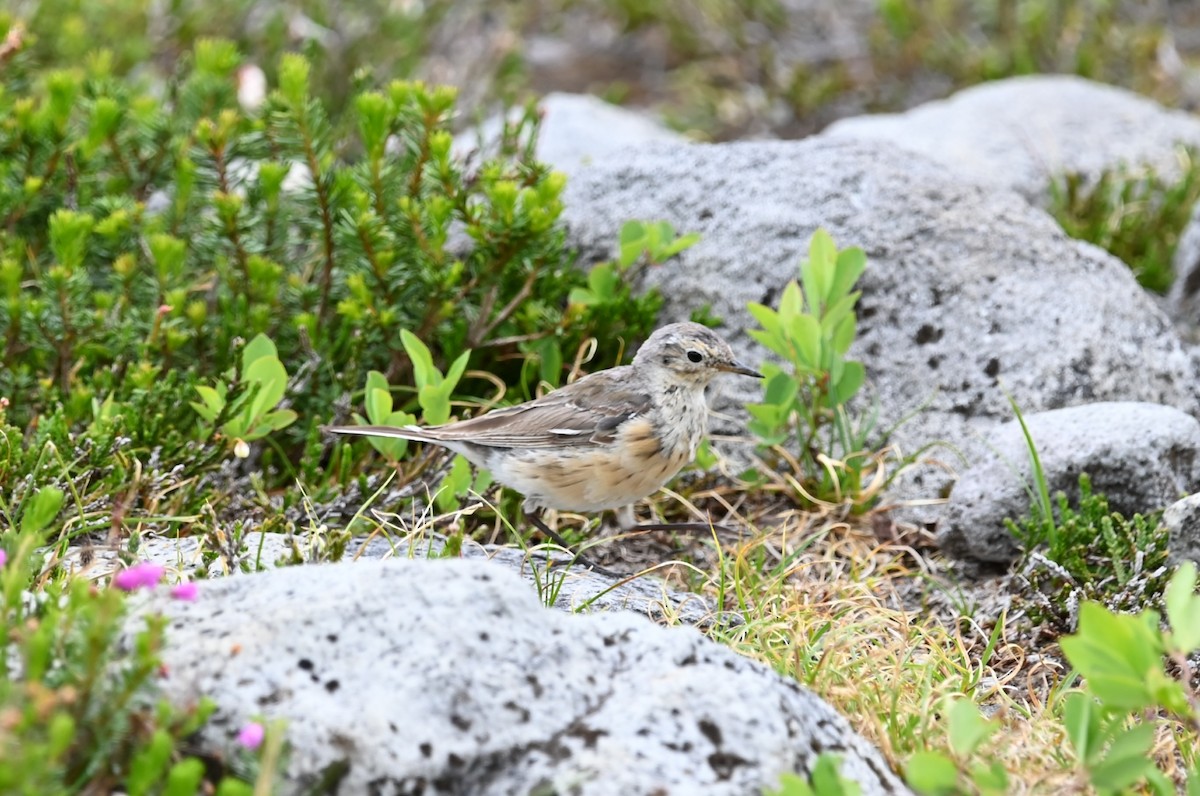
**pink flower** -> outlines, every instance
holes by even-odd
[[[118,572],[112,579],[112,585],[123,591],[132,591],[142,588],[151,588],[159,582],[164,575],[165,567],[148,562],[143,562]]]
[[[0,549],[0,567],[6,566],[7,561],[7,555],[6,550]]]
[[[172,598],[183,601],[192,602],[196,601],[198,594],[198,585],[194,582],[189,582],[176,585],[171,589],[170,594]]]
[[[251,722],[242,727],[237,737],[237,743],[249,750],[255,750],[260,746],[264,738],[265,732],[263,725],[256,722]]]

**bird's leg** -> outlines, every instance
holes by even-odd
[[[675,531],[709,533],[714,530],[733,534],[733,530],[725,526],[701,522],[659,523],[639,523],[634,512],[633,504],[616,509],[616,517],[619,527],[623,532],[644,531]]]
[[[537,512],[530,511],[526,513],[526,518],[540,531],[566,550],[570,551],[571,547],[563,537],[555,531],[549,528],[540,517]],[[599,566],[580,553],[575,553],[575,560],[587,568],[602,576],[623,580],[626,576]]]

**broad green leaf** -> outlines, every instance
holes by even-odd
[[[641,222],[632,220],[625,223],[622,227],[619,234],[619,263],[622,268],[627,268],[635,262],[645,249],[647,235],[645,227]]]
[[[983,742],[994,733],[998,725],[985,719],[972,701],[964,698],[953,699],[949,707],[948,720],[949,738],[952,748],[958,756],[963,758],[971,756]]]
[[[1002,763],[993,760],[990,765],[978,764],[971,769],[971,778],[977,789],[986,796],[1003,796],[1011,791],[1008,774]]]
[[[200,790],[200,784],[205,773],[204,765],[198,758],[188,757],[172,766],[167,776],[166,783],[162,792],[162,796],[195,796]]]
[[[855,782],[845,778],[840,774],[841,759],[838,755],[826,752],[822,752],[818,757],[810,777],[814,792],[823,796],[859,796],[862,788]]]
[[[820,367],[821,345],[820,324],[814,316],[802,314],[792,318],[788,329],[789,336],[799,363],[810,368]]]
[[[810,308],[815,313],[822,306],[828,303],[836,265],[837,251],[832,238],[825,229],[818,229],[813,235],[810,243],[808,260],[801,265],[801,278]]]
[[[458,356],[448,369],[444,381],[444,388],[448,395],[454,390],[464,373],[471,353],[469,349]]]
[[[620,279],[616,271],[610,263],[600,263],[591,269],[588,278],[589,289],[601,302],[615,298]]]
[[[938,796],[957,792],[958,770],[954,763],[944,754],[931,751],[919,751],[910,758],[905,770],[906,781],[916,791],[927,796]]]
[[[831,348],[839,355],[846,355],[854,340],[856,332],[856,317],[852,314],[844,317],[830,335]]]
[[[862,293],[854,292],[843,296],[831,302],[825,309],[820,319],[823,332],[828,335],[835,329],[842,320],[848,316],[853,317],[850,314]]]
[[[39,488],[32,497],[27,499],[23,512],[20,526],[22,533],[37,534],[47,528],[57,515],[64,502],[64,493],[60,488],[47,486]]]
[[[1109,792],[1122,790],[1143,779],[1148,771],[1154,768],[1155,763],[1148,753],[1153,742],[1156,729],[1155,723],[1142,722],[1122,732],[1105,751],[1101,759],[1088,767],[1089,775],[1093,784]]]
[[[804,314],[804,296],[799,285],[795,280],[791,280],[786,285],[780,298],[778,312],[781,320],[785,325],[793,318]]]
[[[830,393],[831,408],[847,403],[859,390],[865,382],[865,368],[861,362],[855,361],[845,361],[841,373],[835,385],[831,388]]]
[[[599,297],[590,290],[580,287],[574,287],[569,291],[568,298],[568,303],[586,306],[590,306],[601,303]]]
[[[266,413],[260,420],[259,425],[264,427],[267,432],[274,431],[287,427],[293,423],[298,419],[298,415],[294,410],[288,409],[281,409]]]
[[[214,418],[224,407],[225,403],[224,396],[214,389],[210,387],[202,385],[198,385],[194,388],[200,396],[206,410],[210,411]],[[209,417],[205,419],[213,419]]]
[[[860,247],[849,247],[838,253],[836,263],[836,270],[829,294],[831,301],[836,301],[842,296],[848,295],[864,271],[867,263],[865,252]]]
[[[251,364],[264,357],[278,359],[278,353],[275,344],[265,334],[259,333],[244,348],[242,357],[243,371],[247,370]]]
[[[764,392],[764,403],[780,407],[786,407],[790,408],[799,388],[797,381],[787,373],[778,372],[767,380]]]
[[[259,389],[254,394],[249,410],[251,418],[256,417],[278,404],[285,394],[287,385],[287,376],[286,371],[278,359],[273,357],[263,357],[256,360],[247,368],[244,378],[249,384],[258,385]]]
[[[1187,655],[1200,648],[1200,601],[1195,592],[1197,577],[1196,565],[1191,560],[1181,564],[1172,576],[1165,591],[1164,599],[1168,621],[1171,629],[1171,647]]]
[[[1063,707],[1063,724],[1072,747],[1078,759],[1082,762],[1089,760],[1095,751],[1094,746],[1099,730],[1099,707],[1093,697],[1085,692],[1076,690],[1066,695]]]
[[[779,315],[776,311],[759,303],[752,302],[747,304],[747,310],[766,332],[773,334],[780,334],[782,327]]]
[[[678,238],[662,248],[660,256],[663,260],[667,259],[693,246],[701,240],[701,236],[696,233],[689,233]]]
[[[388,390],[375,387],[368,387],[365,397],[365,409],[372,424],[379,424],[384,422],[384,418],[388,417],[393,412],[393,398]]]
[[[441,380],[441,374],[433,364],[432,356],[427,346],[418,338],[406,329],[401,329],[400,334],[402,344],[412,363],[415,380],[419,391],[428,385],[436,386]]]

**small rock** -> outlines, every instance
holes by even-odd
[[[1050,179],[1072,172],[1091,179],[1122,165],[1148,166],[1165,175],[1180,174],[1179,145],[1200,146],[1200,119],[1191,114],[1169,109],[1132,92],[1069,75],[1037,75],[994,81],[960,91],[947,99],[922,105],[905,113],[863,116],[838,121],[826,131],[826,135],[886,141],[944,164],[961,177],[992,187],[1014,189],[1036,205],[1048,204]]]
[[[691,628],[663,628],[630,613],[571,614],[544,609],[526,583],[483,561],[393,561],[288,568],[204,583],[195,602],[177,602],[159,592],[141,610],[161,612],[168,620],[163,694],[176,704],[193,704],[202,694],[214,700],[217,710],[197,739],[202,753],[227,751],[246,722],[285,718],[290,751],[281,784],[283,793],[304,793],[328,772],[342,772],[331,790],[343,793],[594,794],[760,794],[785,772],[810,772],[821,751],[834,751],[841,759],[841,774],[861,784],[863,794],[909,793],[881,756],[836,711],[796,683],[707,639]]]
[[[1200,564],[1200,492],[1188,496],[1174,503],[1165,510],[1163,516],[1163,523],[1169,534],[1168,547],[1172,562],[1176,564],[1189,560]]]
[[[614,105],[590,95],[550,93],[538,101],[543,117],[536,148],[537,159],[570,176],[593,162],[610,158],[627,148],[655,142],[688,143],[685,137],[670,130],[643,114]],[[501,131],[501,120],[494,116],[483,124],[481,131],[470,131],[456,138],[454,150],[461,155],[482,145],[485,150],[495,145]]]
[[[1025,415],[1025,420],[1035,444],[1051,495],[1059,491],[1076,498],[1080,473],[1088,473],[1095,493],[1107,496],[1111,509],[1126,516],[1154,512],[1200,487],[1200,422],[1175,408],[1153,404],[1109,402]],[[1034,484],[1026,440],[1018,423],[1012,420],[987,435],[990,454],[963,473],[952,491],[946,519],[939,529],[938,540],[946,554],[988,562],[1008,563],[1021,554],[1016,541],[1003,523],[1005,518],[1017,520],[1029,515],[1032,501],[1026,486]]]

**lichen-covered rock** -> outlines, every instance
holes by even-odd
[[[258,717],[287,719],[290,749],[283,791],[296,794],[333,771],[341,793],[598,794],[760,794],[786,771],[807,772],[822,751],[842,756],[842,774],[862,784],[864,794],[909,793],[880,755],[830,707],[793,681],[706,639],[691,628],[663,628],[629,612],[574,615],[541,607],[529,585],[492,563],[444,560],[369,562],[296,567],[202,583],[195,603],[174,602],[160,594],[142,605],[141,611],[162,611],[169,621],[163,687],[166,697],[185,704],[207,694],[218,706],[200,741],[210,749],[228,746],[242,724]]]

